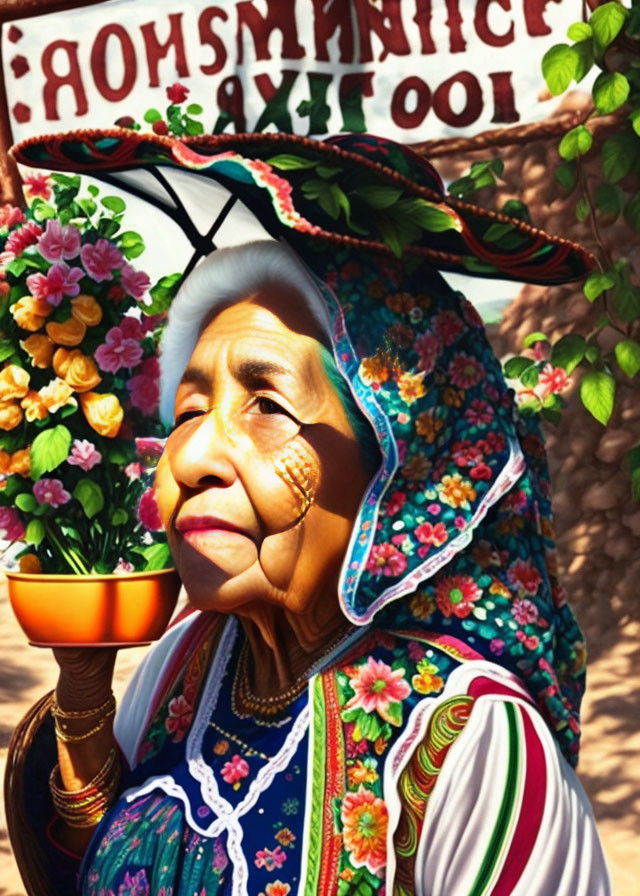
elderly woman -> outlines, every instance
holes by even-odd
[[[174,423],[156,474],[156,490],[173,557],[189,597],[190,609],[149,653],[133,680],[111,728],[113,650],[56,650],[61,669],[53,705],[59,760],[49,779],[58,816],[50,830],[62,881],[71,879],[81,856],[79,891],[86,896],[257,894],[495,894],[590,896],[609,893],[607,872],[588,803],[575,776],[583,644],[556,580],[543,449],[535,430],[519,421],[476,314],[419,254],[402,263],[380,246],[362,246],[352,237],[318,251],[296,240],[254,242],[214,252],[194,268],[171,307],[162,347],[161,409]],[[519,274],[562,279],[558,264],[576,262],[576,248],[510,221],[511,232],[531,240],[518,254]],[[488,267],[489,249],[460,217],[465,246]],[[423,164],[404,154],[419,183]],[[387,163],[398,148],[378,140]],[[375,201],[392,205],[389,191]]]

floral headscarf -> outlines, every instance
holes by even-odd
[[[370,420],[379,441],[382,463],[365,494],[343,566],[339,595],[345,615],[356,624],[370,623],[393,629],[437,631],[455,637],[523,678],[570,762],[577,760],[579,705],[584,685],[584,644],[557,580],[548,480],[542,440],[532,419],[521,420],[474,308],[442,280],[437,268],[552,283],[574,278],[590,267],[588,252],[565,240],[555,239],[527,225],[445,197],[433,168],[401,146],[371,136],[349,136],[322,143],[280,134],[199,138],[186,144],[174,139],[110,130],[28,140],[15,151],[20,162],[94,172],[158,164],[183,167],[231,186],[271,234],[288,242],[317,278],[331,315],[335,359],[364,415]],[[389,211],[401,202],[410,220],[407,227]]]

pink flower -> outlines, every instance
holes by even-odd
[[[381,543],[383,544],[373,546],[369,555],[366,566],[367,571],[375,575],[396,576],[400,575],[407,568],[407,561],[406,556],[402,553],[391,543]]]
[[[402,508],[406,501],[406,494],[401,491],[394,491],[389,497],[384,507],[384,513],[388,516],[392,516],[398,513]]]
[[[12,507],[0,507],[0,538],[12,542],[23,540],[25,533],[25,529],[23,524],[16,509]]]
[[[137,437],[135,441],[136,450],[139,455],[145,455],[150,458],[158,458],[162,455],[167,440],[155,437]]]
[[[41,198],[46,201],[52,196],[51,183],[49,176],[43,173],[26,176],[23,181],[23,190],[26,200],[31,201],[36,198]]]
[[[53,507],[58,507],[63,505],[71,500],[71,494],[64,489],[62,481],[58,479],[47,478],[43,478],[34,484],[33,489],[33,493],[40,505],[46,503]]]
[[[5,244],[5,250],[16,257],[20,255],[28,246],[35,244],[42,233],[42,228],[34,221],[29,220],[22,227],[10,234]]]
[[[131,378],[126,385],[131,395],[131,404],[140,410],[145,414],[150,415],[158,408],[159,402],[159,384],[157,379],[140,374]]]
[[[82,269],[75,267],[71,268],[64,262],[58,262],[50,268],[46,276],[39,272],[28,276],[26,282],[31,294],[37,299],[45,299],[53,306],[59,305],[62,300],[63,296],[77,296],[80,291],[79,282],[84,275]]]
[[[141,497],[138,507],[138,514],[140,521],[144,527],[151,531],[161,531],[163,527],[159,512],[154,490],[153,488],[149,488]]]
[[[347,756],[350,758],[356,758],[368,751],[368,743],[366,739],[362,739],[355,741],[353,737],[353,733],[355,728],[355,723],[345,723],[345,743]]]
[[[190,89],[184,85],[178,82],[166,88],[167,96],[171,104],[180,104],[186,100],[190,91]]]
[[[124,560],[123,558],[119,558],[117,565],[113,568],[112,574],[129,574],[133,572],[134,568],[133,564],[129,562]]]
[[[432,515],[432,516],[436,516],[440,514],[442,509],[440,505],[436,503],[430,503],[427,508],[428,513]]]
[[[125,467],[124,470],[125,475],[131,480],[135,480],[140,478],[142,474],[142,464],[138,462],[132,462]]]
[[[67,463],[78,466],[86,472],[90,471],[95,465],[101,462],[102,456],[93,443],[87,440],[74,439],[70,454],[67,458]]]
[[[488,424],[492,421],[494,414],[493,408],[486,402],[480,399],[474,399],[466,410],[464,415],[467,421],[472,425],[480,426]]]
[[[119,327],[124,337],[138,341],[142,340],[145,335],[145,328],[142,322],[132,315],[125,315],[119,323]]]
[[[130,264],[124,264],[121,270],[121,284],[127,293],[137,300],[142,300],[145,295],[148,291],[151,285],[151,281],[147,274],[141,271],[136,271]]]
[[[565,370],[559,367],[554,367],[550,364],[546,364],[543,368],[539,375],[538,386],[541,400],[552,394],[557,394],[565,390],[570,383],[570,379]]]
[[[441,349],[440,339],[431,331],[427,331],[421,336],[417,340],[414,347],[419,356],[418,368],[428,373],[432,371],[434,367]]]
[[[463,575],[455,575],[441,579],[437,584],[435,590],[435,600],[438,607],[445,617],[453,615],[459,618],[465,618],[471,613],[474,607],[474,602],[480,598],[482,591],[470,576]]]
[[[165,722],[165,727],[168,733],[172,735],[173,742],[178,743],[182,741],[190,725],[193,715],[193,707],[185,698],[182,694],[169,701],[168,708],[169,715]]]
[[[94,245],[87,244],[82,247],[81,258],[86,271],[94,281],[99,282],[111,279],[114,270],[121,268],[124,260],[122,253],[113,243],[101,237]]]
[[[521,625],[533,623],[538,619],[538,612],[537,608],[531,600],[520,598],[515,600],[511,608],[511,613],[515,620]]]
[[[0,207],[0,228],[5,228],[10,229],[25,221],[26,217],[20,208],[7,204],[6,204]]]
[[[236,784],[249,775],[249,764],[239,754],[235,754],[232,758],[223,765],[221,769],[221,775],[225,782],[229,784]]]
[[[424,522],[416,528],[414,533],[419,542],[437,547],[441,546],[448,540],[448,533],[445,525],[441,522],[434,524]]]
[[[346,709],[357,708],[361,709],[366,713],[377,712],[385,721],[397,726],[401,723],[401,715],[398,711],[397,704],[408,697],[411,692],[411,688],[404,677],[404,669],[400,668],[394,670],[384,662],[369,656],[366,663],[358,667],[355,675],[349,682],[355,694],[346,704]]]
[[[528,595],[533,595],[537,592],[542,580],[541,576],[537,568],[528,560],[515,560],[509,567],[507,573],[508,578],[512,585],[522,588]]]
[[[501,639],[497,638],[493,638],[490,642],[489,647],[492,653],[498,656],[502,655],[505,646],[505,642]]]
[[[453,311],[442,311],[434,319],[433,324],[436,331],[445,346],[453,344],[464,329],[464,325],[458,316]]]
[[[422,645],[415,641],[410,641],[407,645],[407,652],[410,659],[415,663],[416,663],[423,659],[426,653],[425,649]]]
[[[483,379],[485,372],[483,365],[474,358],[463,353],[459,353],[451,362],[448,369],[450,381],[453,385],[464,389],[468,389],[477,384]]]
[[[75,258],[80,252],[80,232],[72,225],[61,226],[60,221],[54,218],[47,221],[46,229],[39,239],[38,244],[38,251],[48,262],[58,262]]]
[[[94,357],[103,371],[115,373],[123,367],[132,368],[138,365],[142,359],[143,349],[134,339],[126,338],[119,327],[113,327],[106,333],[106,341],[95,350]]]

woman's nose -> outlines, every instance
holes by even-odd
[[[223,415],[218,409],[213,409],[191,422],[185,423],[185,433],[176,444],[174,450],[170,452],[170,462],[173,475],[176,481],[185,487],[195,489],[213,485],[225,487],[231,485],[237,477],[233,446],[228,434]]]

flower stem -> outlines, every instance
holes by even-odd
[[[54,532],[51,524],[43,520],[43,524],[48,537],[71,569],[76,574],[89,574],[82,560],[75,553],[71,548],[65,548],[58,537]]]

